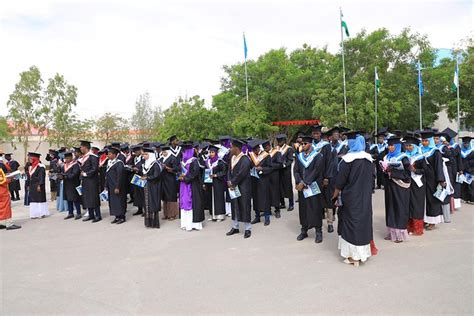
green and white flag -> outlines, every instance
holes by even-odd
[[[375,68],[375,84],[377,93],[379,93],[380,89],[380,81],[377,70]]]
[[[341,27],[344,28],[345,33],[348,38],[350,36],[349,33],[348,27],[346,22],[342,19],[343,17],[343,15],[342,10],[340,11],[341,17]]]
[[[451,88],[452,91],[455,92],[456,92],[459,87],[459,72],[458,65],[456,62],[456,66],[455,68],[453,82]]]

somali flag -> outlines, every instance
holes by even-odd
[[[424,92],[424,88],[422,80],[421,65],[419,61],[417,66],[418,70],[418,86],[420,95],[423,96]]]
[[[245,60],[247,59],[247,54],[248,50],[246,42],[245,33],[243,35],[244,52],[244,56]]]

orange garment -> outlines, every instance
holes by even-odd
[[[0,167],[0,220],[4,220],[9,219],[12,217],[10,194],[8,187],[10,180],[6,178],[6,176],[2,169]]]

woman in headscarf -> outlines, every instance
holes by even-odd
[[[225,179],[227,172],[227,164],[223,160],[219,159],[218,154],[219,148],[211,145],[208,150],[209,154],[209,158],[205,161],[206,169],[210,170],[209,178],[212,180],[212,190],[213,196],[211,210],[211,219],[214,221],[224,221],[226,212],[225,205],[225,199],[226,183]]]
[[[164,212],[163,219],[171,220],[175,220],[179,216],[179,212],[177,200],[178,193],[177,180],[177,174],[179,174],[180,169],[180,162],[175,156],[170,153],[170,146],[162,146],[159,161],[163,167],[162,178],[162,192],[163,208]]]
[[[437,149],[433,137],[435,133],[431,130],[426,130],[421,132],[422,143],[421,150],[426,163],[425,175],[426,191],[426,209],[424,219],[426,225],[426,229],[430,230],[434,229],[436,224],[443,222],[442,207],[441,201],[433,195],[436,191],[438,186],[445,186],[445,179],[443,171],[442,153]]]
[[[474,175],[474,149],[471,142],[472,137],[467,136],[462,138],[462,144],[461,153],[463,168],[463,173],[466,179],[462,185],[462,191],[461,189],[462,198],[465,202],[470,203],[474,203],[474,181],[468,183]]]
[[[339,208],[338,216],[339,220],[338,226],[339,240],[338,248],[341,252],[341,256],[345,258],[344,262],[356,266],[361,262],[365,262],[371,255],[371,241],[373,240],[372,217],[372,190],[374,171],[373,164],[373,160],[370,154],[365,152],[365,138],[358,132],[351,132],[346,134],[348,141],[349,152],[343,156],[341,161],[338,166],[338,171],[333,195],[332,199]]]
[[[406,154],[410,162],[409,170],[410,170],[412,179],[410,187],[409,212],[408,231],[410,234],[419,235],[423,235],[424,225],[424,221],[425,197],[426,193],[425,184],[424,170],[426,167],[426,163],[419,147],[419,140],[413,136],[405,136],[403,139]]]
[[[182,171],[178,179],[180,182],[180,200],[181,228],[187,231],[198,230],[202,230],[202,223],[204,220],[204,215],[202,191],[202,183],[200,169],[192,143],[185,143],[183,146],[181,166]]]
[[[144,223],[146,227],[153,228],[160,228],[159,213],[161,210],[161,176],[162,168],[156,158],[153,147],[143,148],[143,154],[144,162],[142,165],[142,179],[147,181],[144,190],[145,203],[144,212]]]
[[[406,154],[402,152],[400,137],[393,137],[388,139],[388,154],[383,158],[382,167],[385,178],[384,182],[385,186],[385,204],[387,235],[384,240],[391,240],[397,243],[401,243],[408,238],[408,232],[407,230],[409,215],[410,181],[411,177],[410,166],[410,162]]]
[[[45,183],[46,175],[45,166],[41,163],[40,158],[41,154],[29,152],[29,159],[30,165],[27,171],[27,177],[29,184],[29,191],[30,213],[30,218],[43,218],[49,215],[48,206],[46,200],[46,196]]]

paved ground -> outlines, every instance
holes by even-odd
[[[337,250],[337,234],[325,234],[323,244],[315,245],[313,236],[301,242],[294,240],[299,232],[297,211],[289,213],[285,211],[281,219],[274,219],[269,227],[255,225],[251,239],[244,240],[243,235],[226,237],[230,222],[207,223],[202,232],[185,232],[180,230],[177,221],[163,223],[160,230],[145,229],[141,218],[134,217],[122,225],[111,225],[109,216],[97,224],[73,220],[63,221],[64,214],[58,213],[51,207],[52,217],[34,220],[28,219],[28,210],[19,202],[13,202],[14,218],[24,228],[16,231],[0,231],[1,256],[0,261],[1,282],[0,303],[0,315],[63,314],[129,315],[134,314],[325,314],[347,313],[370,314],[473,314],[473,230],[474,206],[463,204],[462,210],[453,215],[453,223],[440,225],[436,230],[402,244],[383,241],[384,228],[383,191],[378,191],[374,198],[374,235],[380,253],[358,268],[345,265]]]

